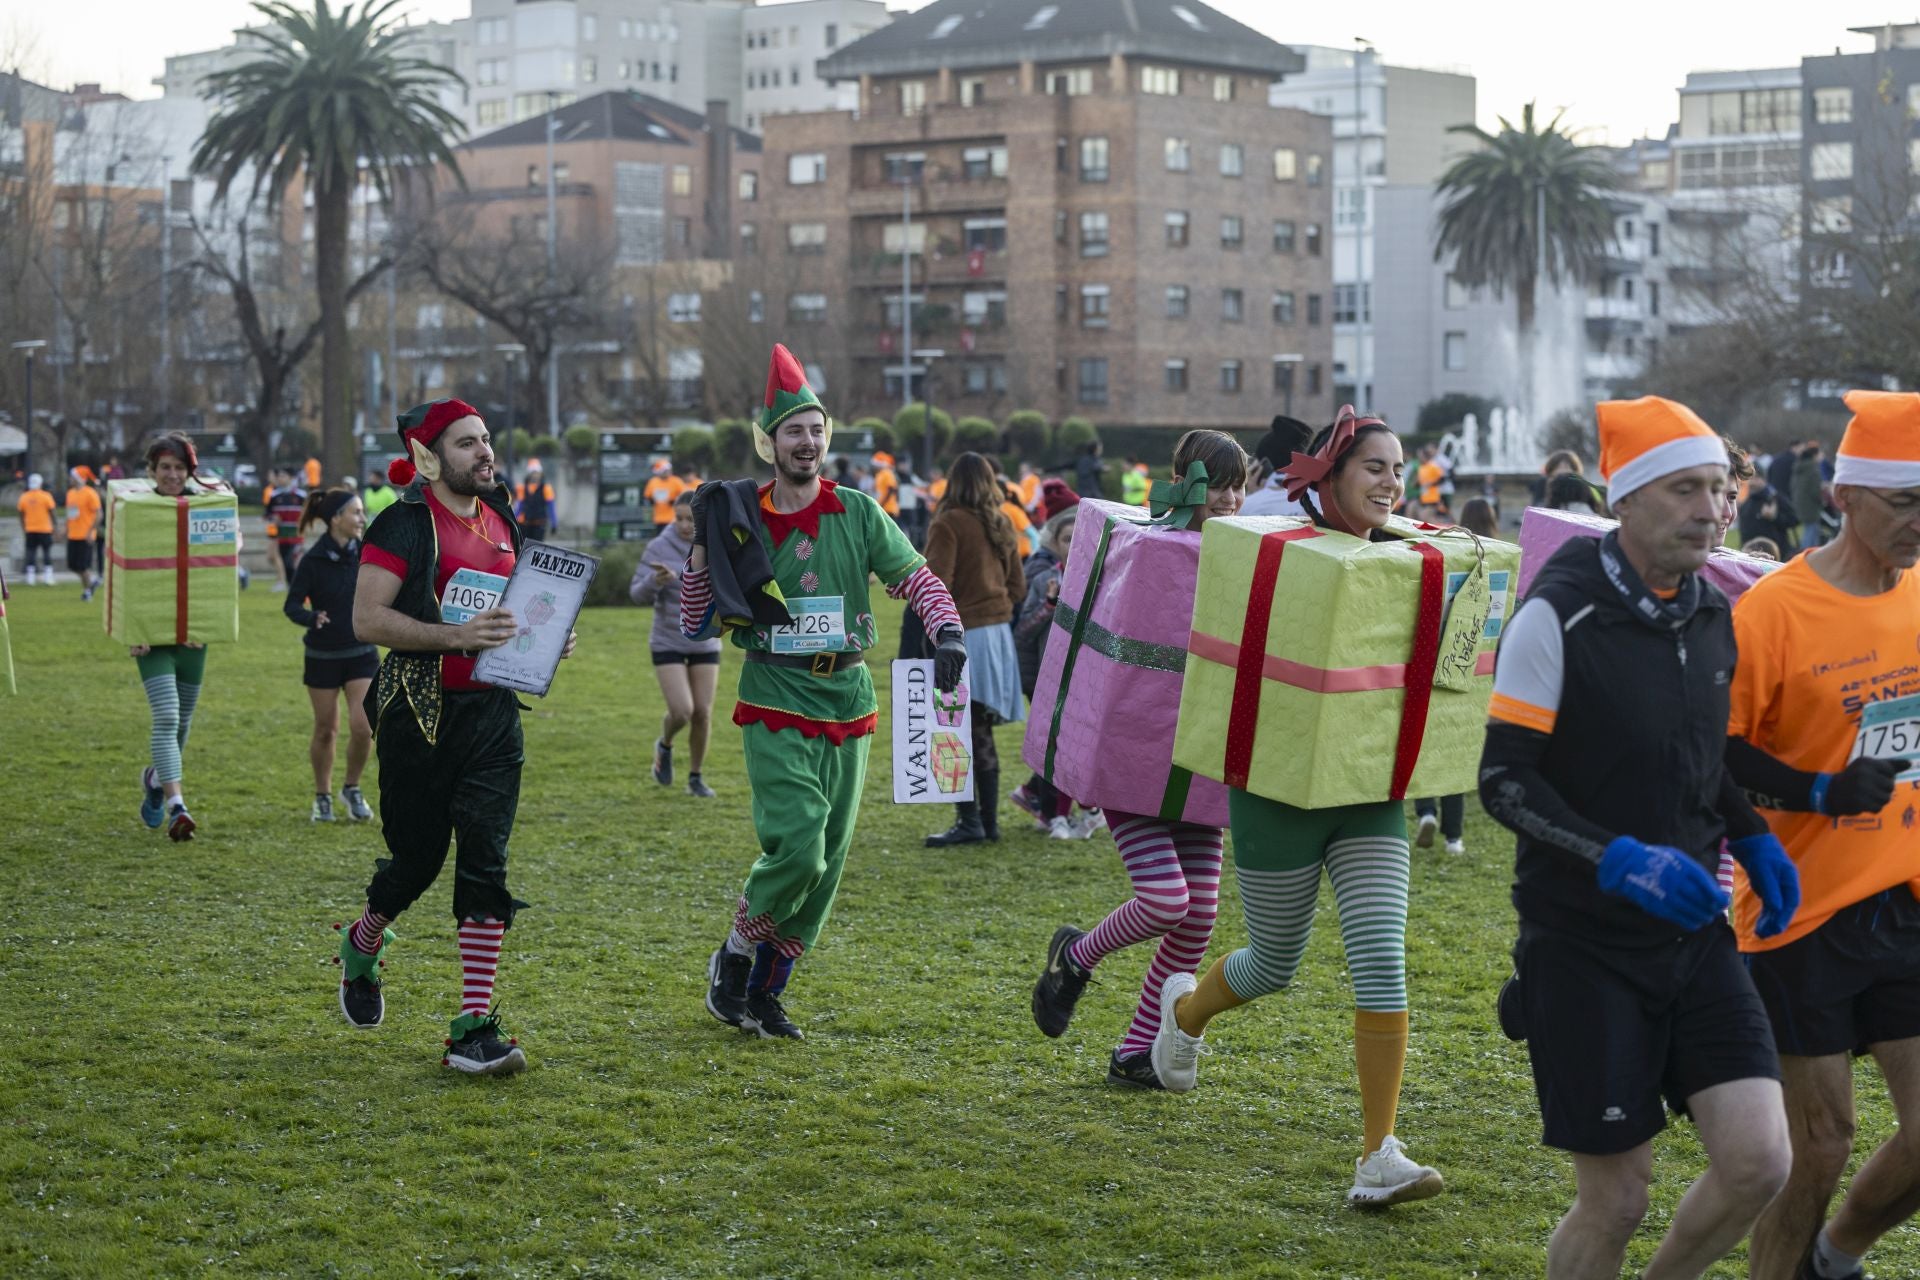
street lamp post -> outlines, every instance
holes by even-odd
[[[925,383],[924,389],[923,452],[924,475],[930,484],[933,469],[934,451],[934,387],[933,360],[945,357],[945,349],[924,349],[914,350],[908,348],[910,358],[922,361]]]
[[[1369,233],[1364,156],[1364,108],[1362,73],[1365,52],[1371,51],[1371,43],[1356,35],[1354,61],[1354,123],[1353,146],[1354,179],[1353,204],[1350,210],[1354,231],[1354,294],[1355,344],[1354,355],[1355,389],[1354,400],[1364,413],[1372,409],[1368,377],[1367,342],[1370,306],[1366,261]]]
[[[24,390],[25,407],[24,428],[28,444],[27,449],[30,465],[33,457],[33,375],[36,352],[49,344],[43,339],[13,341],[10,348],[25,354],[25,377]]]
[[[503,434],[505,446],[501,452],[506,464],[505,480],[511,493],[513,486],[513,437],[515,418],[514,400],[517,393],[517,359],[526,352],[525,345],[518,343],[504,343],[495,345],[495,351],[505,357],[506,365],[505,383],[507,411]]]
[[[557,187],[555,175],[555,136],[558,128],[557,111],[557,92],[549,90],[546,123],[546,198],[547,208],[546,233],[547,279],[549,291],[553,290],[557,276]],[[546,388],[548,431],[557,438],[561,433],[559,421],[558,366],[559,344],[555,341],[548,359]]]

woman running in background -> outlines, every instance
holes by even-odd
[[[342,795],[351,819],[364,822],[374,816],[359,786],[372,746],[372,731],[365,707],[367,692],[380,664],[376,646],[357,640],[352,625],[355,588],[359,569],[360,541],[366,522],[364,503],[352,490],[336,488],[310,493],[298,522],[302,533],[317,522],[326,526],[295,566],[282,612],[293,622],[306,628],[303,680],[313,707],[314,725],[309,751],[315,787],[311,821],[334,821],[332,782],[341,693],[345,695],[349,717],[348,763]]]

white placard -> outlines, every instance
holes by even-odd
[[[537,542],[525,544],[497,604],[511,612],[518,625],[517,634],[505,644],[483,651],[474,665],[474,680],[543,697],[548,692],[568,639],[600,562],[596,557]]]
[[[966,668],[954,694],[939,694],[934,683],[935,663],[930,660],[896,660],[892,664],[893,799],[900,804],[971,802],[975,795]]]

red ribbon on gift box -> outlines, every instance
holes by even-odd
[[[1445,603],[1445,566],[1442,552],[1428,543],[1407,543],[1421,556],[1421,583],[1412,650],[1407,663],[1361,668],[1319,670],[1266,654],[1271,612],[1286,543],[1322,535],[1311,527],[1270,533],[1261,539],[1239,645],[1195,631],[1189,645],[1194,656],[1234,666],[1236,677],[1228,727],[1223,779],[1229,787],[1246,790],[1255,740],[1263,681],[1269,677],[1324,693],[1405,686],[1405,694],[1391,780],[1391,799],[1403,799],[1419,756],[1431,702]],[[1478,674],[1490,672],[1492,654],[1485,654],[1475,667]]]

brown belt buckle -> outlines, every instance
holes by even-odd
[[[831,677],[835,672],[839,655],[835,652],[822,652],[814,655],[811,662],[810,674],[816,677]]]

